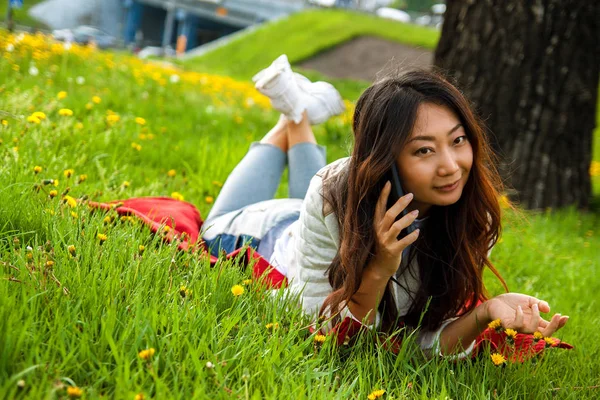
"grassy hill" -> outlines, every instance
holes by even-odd
[[[330,337],[322,347],[306,329],[311,320],[301,314],[293,299],[271,294],[250,278],[250,271],[233,262],[221,262],[213,269],[201,255],[181,252],[133,219],[121,219],[113,212],[95,212],[87,207],[86,200],[104,201],[143,196],[173,196],[194,203],[206,217],[224,180],[254,140],[258,140],[279,117],[248,80],[180,69],[116,54],[92,51],[75,45],[69,51],[41,36],[13,37],[0,30],[0,49],[6,49],[0,61],[0,398],[23,399],[58,398],[77,397],[77,386],[85,399],[186,398],[363,399],[376,388],[387,391],[382,399],[592,398],[598,390],[588,387],[600,384],[600,338],[597,294],[600,290],[600,217],[572,209],[526,213],[526,222],[507,210],[503,235],[491,257],[511,289],[548,299],[554,311],[570,315],[571,321],[557,336],[577,347],[571,352],[553,349],[535,361],[496,367],[487,356],[473,362],[456,362],[445,359],[423,360],[409,340],[397,357],[367,336],[354,347],[335,348]],[[348,154],[350,112],[314,129],[319,142],[328,147],[328,162]],[[486,280],[492,294],[500,294],[500,285],[488,274]],[[245,291],[236,298],[230,289],[239,283]],[[288,195],[285,176],[277,196]]]
[[[279,55],[285,53],[292,64],[302,61],[357,36],[369,35],[379,37],[410,45],[418,46],[433,50],[439,37],[439,32],[433,29],[382,19],[366,14],[336,10],[314,10],[291,15],[287,18],[264,25],[258,29],[224,46],[199,57],[183,62],[186,67],[199,71],[208,71],[247,80],[251,78],[255,72],[265,67]],[[345,98],[355,100],[369,83],[349,80],[327,78],[328,81],[332,81]],[[323,78],[318,73],[311,71],[301,71],[313,79]]]

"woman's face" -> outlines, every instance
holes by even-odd
[[[446,106],[427,103],[419,105],[415,126],[407,143],[396,160],[403,187],[406,193],[414,193],[414,199],[409,206],[409,210],[419,209],[420,217],[424,217],[432,206],[445,206],[450,205],[458,201],[467,182],[473,161],[473,151],[465,131],[458,117]]]

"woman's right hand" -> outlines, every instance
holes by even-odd
[[[388,180],[384,186],[377,203],[374,216],[374,228],[376,236],[376,245],[375,254],[371,264],[375,270],[373,271],[388,278],[394,275],[399,267],[402,260],[402,251],[411,244],[415,242],[419,235],[419,228],[414,231],[400,240],[396,239],[401,231],[409,226],[418,217],[418,210],[412,211],[397,221],[395,219],[408,205],[412,201],[413,197],[412,192],[400,198],[393,206],[386,210],[386,206],[391,189],[391,184]]]

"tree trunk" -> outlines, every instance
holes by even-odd
[[[441,38],[435,53],[435,65],[456,79],[459,86],[474,104],[479,114],[491,132],[492,145],[500,157],[500,170],[509,188],[515,189],[508,193],[523,206],[532,209],[573,205],[584,208],[588,206],[591,194],[590,169],[593,130],[596,122],[596,106],[600,68],[600,0],[448,0]]]

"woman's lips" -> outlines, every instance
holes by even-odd
[[[453,184],[440,187],[433,187],[437,190],[444,191],[451,191],[457,188],[460,181],[460,179],[453,183]]]

